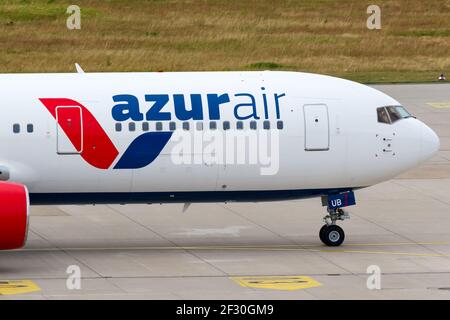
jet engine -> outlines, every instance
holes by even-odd
[[[0,182],[0,250],[16,249],[24,246],[27,238],[29,214],[29,199],[27,187],[21,184],[6,182]]]

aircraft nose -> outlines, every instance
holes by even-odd
[[[421,157],[425,160],[430,158],[435,155],[438,151],[440,147],[440,141],[438,136],[437,135],[432,129],[425,125],[422,126],[421,141]]]

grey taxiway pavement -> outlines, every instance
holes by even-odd
[[[346,241],[340,248],[329,248],[321,245],[318,235],[325,212],[318,199],[269,203],[229,204],[194,204],[183,214],[181,204],[153,205],[44,206],[32,207],[29,239],[26,249],[0,252],[0,293],[3,299],[128,299],[324,299],[414,299],[419,298],[450,299],[450,84],[413,85],[378,85],[374,87],[396,98],[411,112],[438,132],[441,142],[440,152],[427,163],[392,180],[357,192],[357,206],[349,208],[351,219],[340,223],[346,232]],[[368,269],[381,271],[381,289],[369,290],[366,283],[377,284]],[[81,287],[77,290],[76,267],[81,273]]]

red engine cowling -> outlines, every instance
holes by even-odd
[[[27,238],[29,213],[29,203],[28,190],[24,185],[6,182],[0,182],[0,250],[4,250],[20,248],[24,246]]]

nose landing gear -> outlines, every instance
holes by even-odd
[[[349,214],[342,208],[356,204],[355,197],[353,191],[348,191],[335,194],[329,194],[322,197],[322,205],[327,206],[327,210],[328,214],[324,218],[325,225],[320,229],[319,235],[320,239],[325,245],[330,246],[340,246],[344,242],[345,236],[343,229],[336,224],[336,221],[341,220],[345,220],[350,218]]]
[[[329,214],[324,217],[325,224],[320,230],[319,235],[320,239],[325,245],[330,246],[339,246],[344,242],[345,238],[345,234],[343,229],[336,224],[336,220],[343,220],[351,218],[348,213],[339,207],[338,209],[328,209]]]

